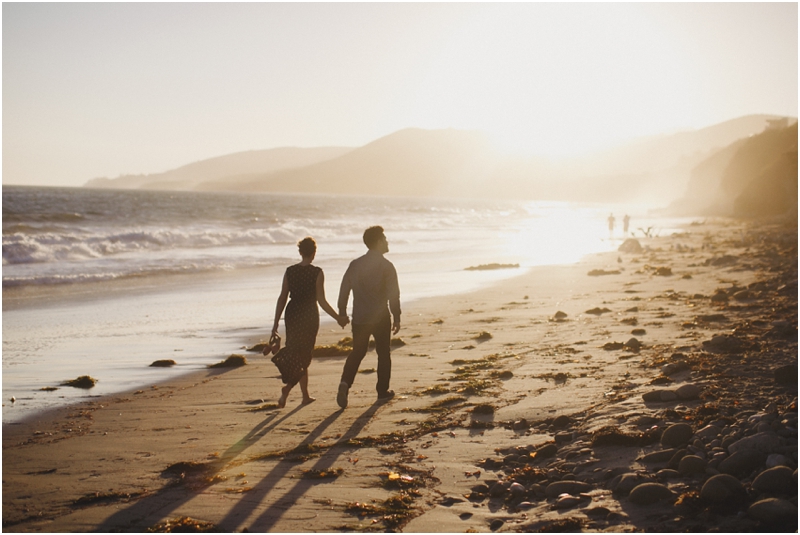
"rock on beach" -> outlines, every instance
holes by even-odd
[[[777,526],[785,526],[788,528],[794,528],[797,524],[797,507],[787,500],[775,498],[769,498],[757,502],[751,505],[747,511],[748,515],[766,524]]]
[[[694,432],[690,424],[683,423],[678,423],[670,426],[666,429],[664,431],[661,438],[661,444],[666,447],[678,447],[687,444],[693,435]]]
[[[792,469],[785,466],[777,466],[766,470],[758,475],[752,483],[752,488],[760,492],[767,493],[790,494],[797,493],[797,480]]]
[[[658,483],[643,483],[634,488],[630,493],[629,498],[631,502],[640,505],[650,505],[661,501],[673,499],[676,494],[665,485]]]
[[[745,489],[739,480],[732,476],[727,474],[718,474],[708,479],[701,488],[700,497],[707,502],[716,503],[722,503],[730,499],[745,494]]]

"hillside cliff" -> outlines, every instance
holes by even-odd
[[[672,205],[672,213],[683,214],[723,215],[742,217],[776,215],[797,209],[797,122],[789,126],[774,126],[761,133],[737,141],[717,151],[695,167],[684,195]]]

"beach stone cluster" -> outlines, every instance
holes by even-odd
[[[697,343],[670,353],[632,341],[606,343],[603,350],[638,352],[641,366],[652,368],[658,374],[649,383],[615,395],[586,412],[539,421],[522,419],[504,424],[521,438],[537,437],[529,443],[500,448],[477,464],[485,470],[484,481],[472,487],[467,499],[508,515],[527,512],[536,522],[522,526],[524,531],[611,531],[652,524],[657,517],[658,531],[796,531],[798,515],[797,320],[797,244],[785,245],[780,228],[742,238],[741,255],[716,255],[700,265],[760,271],[761,281],[715,289],[711,295],[668,292],[663,298],[690,303],[700,312],[690,320],[675,317],[681,330],[694,330]],[[570,320],[561,310],[547,321],[555,324]],[[597,308],[584,313],[599,316],[610,310]],[[636,325],[636,318],[626,318],[622,323]],[[500,523],[489,528],[503,529]],[[542,444],[542,434],[550,438]]]
[[[473,486],[467,498],[472,502],[499,501],[510,512],[526,511],[544,504],[551,510],[576,510],[596,522],[612,524],[623,519],[621,514],[593,505],[594,497],[610,491],[616,500],[639,508],[668,507],[680,514],[692,509],[731,515],[757,529],[794,530],[797,522],[797,398],[784,407],[774,403],[759,411],[743,410],[732,418],[721,418],[700,426],[687,422],[671,422],[664,418],[642,418],[638,421],[646,424],[650,433],[634,433],[605,429],[592,433],[582,433],[580,420],[562,416],[557,427],[554,420],[533,425],[552,434],[552,441],[537,445],[530,444],[498,449],[495,455],[482,460],[477,464],[498,475]],[[634,469],[626,463],[615,466],[605,460],[612,449],[628,446],[643,450],[636,464],[645,468]]]

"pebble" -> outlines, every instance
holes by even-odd
[[[598,506],[593,508],[582,510],[586,515],[592,517],[607,518],[611,512],[607,507]]]
[[[767,524],[780,526],[793,527],[797,525],[797,507],[789,501],[776,498],[769,498],[757,502],[751,505],[747,511],[748,515]],[[779,531],[790,531],[790,529],[782,529]]]
[[[681,400],[690,400],[697,399],[702,391],[701,388],[693,384],[686,384],[677,388],[675,392]]]
[[[560,415],[554,419],[552,424],[554,428],[562,428],[568,426],[572,421],[570,417],[565,415]]]
[[[720,474],[711,477],[706,481],[701,489],[700,495],[702,499],[714,503],[722,503],[736,496],[744,493],[745,489],[739,480],[732,476],[727,474]]]
[[[687,449],[679,449],[675,453],[669,460],[667,467],[673,469],[677,470],[679,468],[679,464],[681,460],[687,453]]]
[[[545,499],[547,495],[545,487],[538,483],[536,483],[530,486],[530,490],[534,493],[537,499]]]
[[[514,422],[512,426],[514,430],[521,430],[528,429],[529,425],[526,419],[522,419]]]
[[[568,432],[560,432],[555,435],[554,439],[557,445],[567,443],[572,441],[572,433]]]
[[[524,486],[517,482],[514,482],[509,486],[508,490],[512,495],[517,496],[524,494],[527,492]]]
[[[614,492],[624,495],[628,495],[635,487],[647,480],[638,474],[632,473],[625,473],[627,474],[618,475],[609,482],[608,488]]]
[[[565,509],[573,507],[579,504],[582,500],[581,498],[566,494],[558,497],[556,501],[553,505],[553,509]]]
[[[665,480],[674,479],[679,477],[679,471],[675,470],[667,468],[668,469],[661,469],[656,473],[656,477],[660,480],[664,481]]]
[[[793,474],[793,470],[785,466],[777,466],[766,470],[757,476],[752,484],[752,488],[765,493],[789,494],[797,492],[797,484]]]
[[[678,469],[679,473],[684,475],[704,473],[706,469],[707,464],[705,460],[695,455],[685,455],[680,461]]]
[[[682,371],[690,369],[690,365],[684,360],[679,360],[679,361],[671,363],[666,364],[662,366],[661,371],[663,375],[668,376],[675,374]]]
[[[723,430],[714,425],[708,425],[697,431],[696,435],[701,438],[707,440],[714,439],[720,435]]]
[[[778,466],[788,466],[789,460],[785,455],[779,454],[770,454],[767,458],[766,463],[766,467],[770,468]]]
[[[657,502],[674,498],[674,492],[664,485],[659,483],[643,483],[634,488],[630,493],[629,498],[631,502],[640,505],[649,505]]]
[[[499,497],[505,494],[508,490],[504,484],[500,482],[493,484],[489,490],[490,496],[495,497]]]
[[[558,447],[554,444],[547,444],[536,450],[535,455],[536,460],[549,458],[554,456],[558,451]]]
[[[718,468],[720,472],[736,476],[744,477],[754,470],[758,469],[765,460],[765,455],[753,450],[742,450],[734,453],[720,463]]]
[[[754,450],[766,454],[776,452],[776,449],[784,445],[785,440],[778,435],[768,432],[760,432],[758,433],[741,439],[735,442],[728,447],[728,451],[732,453],[744,450]]]
[[[641,461],[647,463],[655,463],[668,462],[675,454],[677,450],[673,448],[669,449],[661,450],[649,453],[645,455],[641,459]]]
[[[584,492],[588,492],[592,490],[592,486],[586,482],[563,480],[565,481],[557,481],[549,484],[546,488],[546,497],[549,499],[553,499],[563,494],[577,495]]]
[[[756,427],[757,432],[762,433],[767,433],[773,431],[774,431],[773,425],[769,422],[760,422]]]
[[[677,394],[670,390],[659,389],[646,392],[642,395],[642,399],[646,402],[659,402],[672,401],[677,399]]]
[[[684,423],[678,423],[670,426],[665,429],[661,438],[661,444],[666,447],[676,447],[684,445],[688,443],[694,433],[691,425]]]
[[[495,531],[499,529],[504,525],[505,521],[501,519],[494,519],[490,524],[490,529],[491,531]]]

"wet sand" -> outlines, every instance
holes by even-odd
[[[478,292],[416,301],[403,309],[402,346],[393,350],[392,401],[376,403],[374,352],[365,357],[345,411],[334,402],[344,356],[315,358],[310,371],[310,389],[317,402],[301,406],[299,388],[293,389],[285,409],[276,408],[281,383],[274,364],[257,352],[231,351],[247,356],[246,367],[202,371],[129,393],[88,402],[3,428],[3,531],[145,531],[192,530],[305,532],[370,531],[443,532],[486,531],[789,531],[797,529],[797,222],[788,223],[705,222],[672,236],[638,240],[644,251],[595,255],[575,265],[543,267]],[[334,344],[350,332],[329,328],[319,333],[318,345]]]

